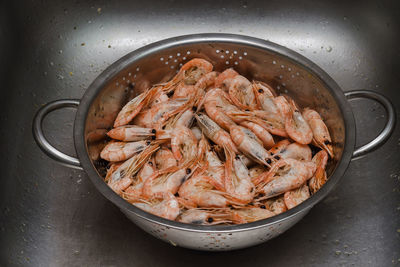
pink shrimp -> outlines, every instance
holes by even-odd
[[[221,146],[226,146],[237,154],[238,151],[229,134],[224,130],[216,123],[212,120],[206,115],[202,113],[197,113],[199,114],[195,114],[196,119],[200,128],[202,129],[203,133],[215,143]]]
[[[321,150],[316,154],[315,155],[312,160],[316,165],[316,170],[313,176],[309,181],[309,186],[310,190],[313,194],[317,191],[324,185],[327,180],[327,175],[325,170],[327,163],[328,159],[328,155],[326,151],[325,150]]]
[[[174,156],[171,150],[167,148],[162,148],[156,152],[155,155],[155,163],[156,167],[158,170],[162,170],[176,166],[177,166],[177,161]]]
[[[211,177],[200,175],[191,178],[185,181],[178,190],[179,196],[192,201],[198,205],[202,207],[227,207],[228,203],[227,199],[223,195],[221,191],[216,190],[215,186],[213,185],[214,181]]]
[[[185,223],[199,224],[202,225],[215,225],[225,223],[230,223],[232,222],[231,217],[232,217],[228,209],[217,209],[213,210],[207,209],[208,210],[195,209],[191,209],[185,211],[178,216],[177,221]]]
[[[229,130],[232,125],[235,125],[235,122],[224,112],[228,109],[232,109],[236,111],[240,111],[230,103],[229,96],[225,92],[220,89],[214,89],[209,91],[208,91],[204,98],[204,105],[207,115],[221,127],[226,130]]]
[[[188,99],[174,99],[176,100],[171,100],[157,104],[150,108],[142,111],[134,118],[133,123],[136,125],[148,128],[155,128],[156,124],[160,122],[160,121],[165,115],[169,116],[173,112],[183,107],[187,103]]]
[[[130,142],[111,142],[105,146],[100,155],[101,157],[102,158],[108,161],[114,162],[115,161],[122,161],[130,158],[135,154],[143,150],[148,146],[150,145],[150,141],[148,141],[142,140],[144,141]]]
[[[245,208],[241,208],[234,210],[231,211],[232,221],[237,224],[248,223],[260,220],[269,218],[275,216],[276,214],[268,210],[268,209],[256,207],[243,207]]]
[[[274,140],[272,136],[266,129],[259,125],[253,122],[248,121],[244,121],[240,123],[240,125],[245,127],[253,132],[262,142],[265,148],[269,149],[270,148],[275,144]]]
[[[310,144],[313,138],[313,133],[310,127],[306,121],[301,114],[293,100],[289,100],[290,107],[289,111],[286,115],[285,127],[286,131],[290,137],[291,138],[297,142],[301,144]]]
[[[122,197],[129,202],[134,202],[141,198],[143,185],[146,180],[153,175],[156,170],[155,167],[154,161],[155,160],[151,159],[150,160],[146,162],[136,176],[131,185],[127,188],[125,190],[122,194]]]
[[[287,147],[290,143],[290,141],[286,139],[282,140],[275,144],[269,151],[271,154],[272,155],[279,153],[280,151]]]
[[[168,171],[157,171],[144,182],[142,193],[144,197],[150,198],[153,197],[162,197],[163,194],[169,192],[175,195],[178,191],[180,186],[193,174],[193,170],[189,168],[180,168],[177,167],[169,169]],[[170,170],[173,169],[173,171]]]
[[[240,75],[238,75],[234,77],[230,83],[229,90],[229,94],[230,98],[234,104],[238,107],[242,109],[246,109],[253,110],[258,108],[258,106],[256,98],[253,91],[253,86],[251,82],[244,77]]]
[[[267,209],[271,211],[275,214],[279,214],[286,211],[287,209],[286,205],[284,201],[284,199],[282,196],[277,198],[268,199],[265,201],[265,205],[267,208]]]
[[[198,80],[195,86],[196,86],[196,88],[205,90],[213,85],[214,85],[216,79],[218,75],[218,72],[214,71],[213,71],[204,75],[203,77]]]
[[[278,160],[281,158],[287,159],[288,158],[304,161],[310,161],[312,156],[311,148],[307,145],[303,145],[298,143],[291,143],[284,148],[277,152],[275,152],[275,154],[274,158]]]
[[[193,162],[196,158],[197,154],[197,140],[189,128],[183,126],[179,126],[175,128],[172,134],[171,141],[171,149],[174,156],[181,166],[184,166],[189,163]]]
[[[218,76],[215,80],[215,87],[218,88],[219,88],[225,91],[228,91],[229,88],[231,83],[232,79],[238,75],[239,75],[236,71],[231,68],[230,68],[228,69],[227,69],[218,75]]]
[[[272,163],[272,158],[267,150],[265,150],[261,142],[254,133],[246,128],[239,126],[233,126],[230,130],[230,134],[233,141],[236,145],[239,150],[246,155],[258,163],[268,166]]]
[[[175,220],[177,216],[178,216],[180,211],[178,202],[174,195],[170,193],[166,193],[165,195],[164,193],[162,200],[152,199],[152,201],[143,200],[140,202],[133,203],[135,206],[143,210],[158,216],[171,220]]]
[[[117,140],[124,141],[138,141],[150,138],[154,136],[155,136],[156,130],[151,128],[144,128],[139,126],[133,125],[125,125],[113,129],[108,132],[107,135],[112,138]]]
[[[330,157],[333,158],[334,154],[333,151],[332,142],[329,131],[318,112],[314,110],[307,108],[303,111],[303,116],[309,125],[312,131],[313,135],[313,144],[327,151]]]
[[[238,203],[246,204],[252,201],[255,193],[253,184],[249,175],[247,167],[241,162],[239,158],[236,158],[234,152],[225,147],[224,149],[226,158],[225,169],[225,175],[224,179],[225,183],[225,189],[229,196],[232,200]]]
[[[143,108],[149,104],[149,102],[154,95],[157,91],[155,88],[153,88],[139,95],[128,102],[121,110],[118,114],[116,120],[115,118],[114,127],[116,127],[128,124],[141,110]]]
[[[298,205],[310,197],[310,194],[308,186],[305,183],[304,185],[296,189],[289,191],[287,191],[284,195],[284,202],[288,209],[291,209]]]
[[[262,193],[265,195],[260,199],[267,199],[279,195],[288,191],[299,187],[312,177],[316,167],[314,163],[310,162],[305,162],[292,159],[281,159],[273,165],[269,173],[261,183],[257,185],[257,191]]]

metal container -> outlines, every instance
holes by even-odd
[[[312,62],[297,53],[279,45],[260,39],[244,36],[228,34],[198,34],[172,38],[148,45],[128,54],[110,66],[94,80],[81,100],[58,100],[47,104],[38,111],[34,119],[33,132],[36,142],[45,153],[62,164],[70,167],[84,170],[98,190],[109,200],[119,207],[128,218],[147,232],[173,245],[200,250],[232,250],[259,244],[277,236],[287,230],[306,215],[308,211],[331,191],[343,175],[351,160],[367,153],[383,144],[394,129],[395,115],[393,105],[383,96],[371,91],[361,90],[344,93],[330,76]],[[103,169],[99,155],[107,129],[111,127],[118,112],[127,101],[153,84],[169,80],[186,61],[199,56],[212,62],[217,72],[232,67],[247,78],[264,81],[273,86],[277,92],[287,94],[293,98],[303,107],[308,106],[315,109],[321,114],[331,133],[334,147],[335,157],[327,167],[329,180],[317,193],[296,207],[274,217],[251,223],[229,226],[205,226],[180,223],[164,219],[141,210],[125,201],[110,189],[103,180]],[[385,127],[375,139],[359,148],[355,148],[355,124],[352,111],[347,100],[353,98],[368,98],[378,101],[385,107],[388,119]],[[42,129],[42,120],[49,112],[66,107],[77,107],[77,112],[74,125],[74,141],[78,158],[71,157],[57,150],[45,139]]]

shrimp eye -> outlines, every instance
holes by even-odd
[[[167,93],[167,96],[170,97],[173,95],[174,91],[171,91]]]
[[[156,136],[152,136],[151,139],[154,140],[156,139]]]
[[[196,112],[197,108],[198,107],[193,106],[192,109],[193,112]]]
[[[247,110],[247,112],[251,110],[247,109],[245,109],[246,112]]]
[[[267,159],[266,161],[269,165],[270,164],[272,163],[271,159]]]
[[[237,154],[235,157],[236,160],[239,160],[240,158]]]
[[[260,208],[262,209],[266,209],[266,206],[265,205],[261,205]]]
[[[328,145],[332,142],[330,142],[328,140],[324,141],[325,146],[326,145]]]
[[[146,145],[150,145],[151,141],[146,141]]]
[[[191,169],[189,168],[187,168],[186,171],[187,174],[190,174],[191,173]]]
[[[263,89],[258,89],[259,94],[260,93],[263,93],[264,92]]]
[[[207,222],[211,223],[215,220],[213,218],[209,217],[207,220]]]
[[[154,135],[156,133],[156,129],[152,129],[151,131]]]
[[[153,163],[150,161],[147,163],[151,166],[153,166]]]
[[[277,160],[281,159],[280,158],[280,156],[276,155],[274,158]]]

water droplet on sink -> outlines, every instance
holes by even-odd
[[[327,52],[331,52],[333,48],[330,46],[329,45],[326,49]]]

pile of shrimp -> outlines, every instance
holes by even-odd
[[[304,201],[317,191],[327,181],[326,166],[333,153],[329,131],[318,112],[309,108],[301,108],[287,96],[278,96],[268,84],[257,81],[250,81],[231,68],[219,73],[213,70],[213,64],[203,59],[195,58],[185,64],[169,82],[155,85],[131,100],[122,108],[114,122],[114,127],[107,134],[111,139],[101,152],[100,157],[109,162],[105,181],[110,188],[131,204],[143,210],[167,219],[187,223],[211,225],[248,223],[274,216],[294,207]],[[317,149],[318,153],[312,153],[311,147]]]

